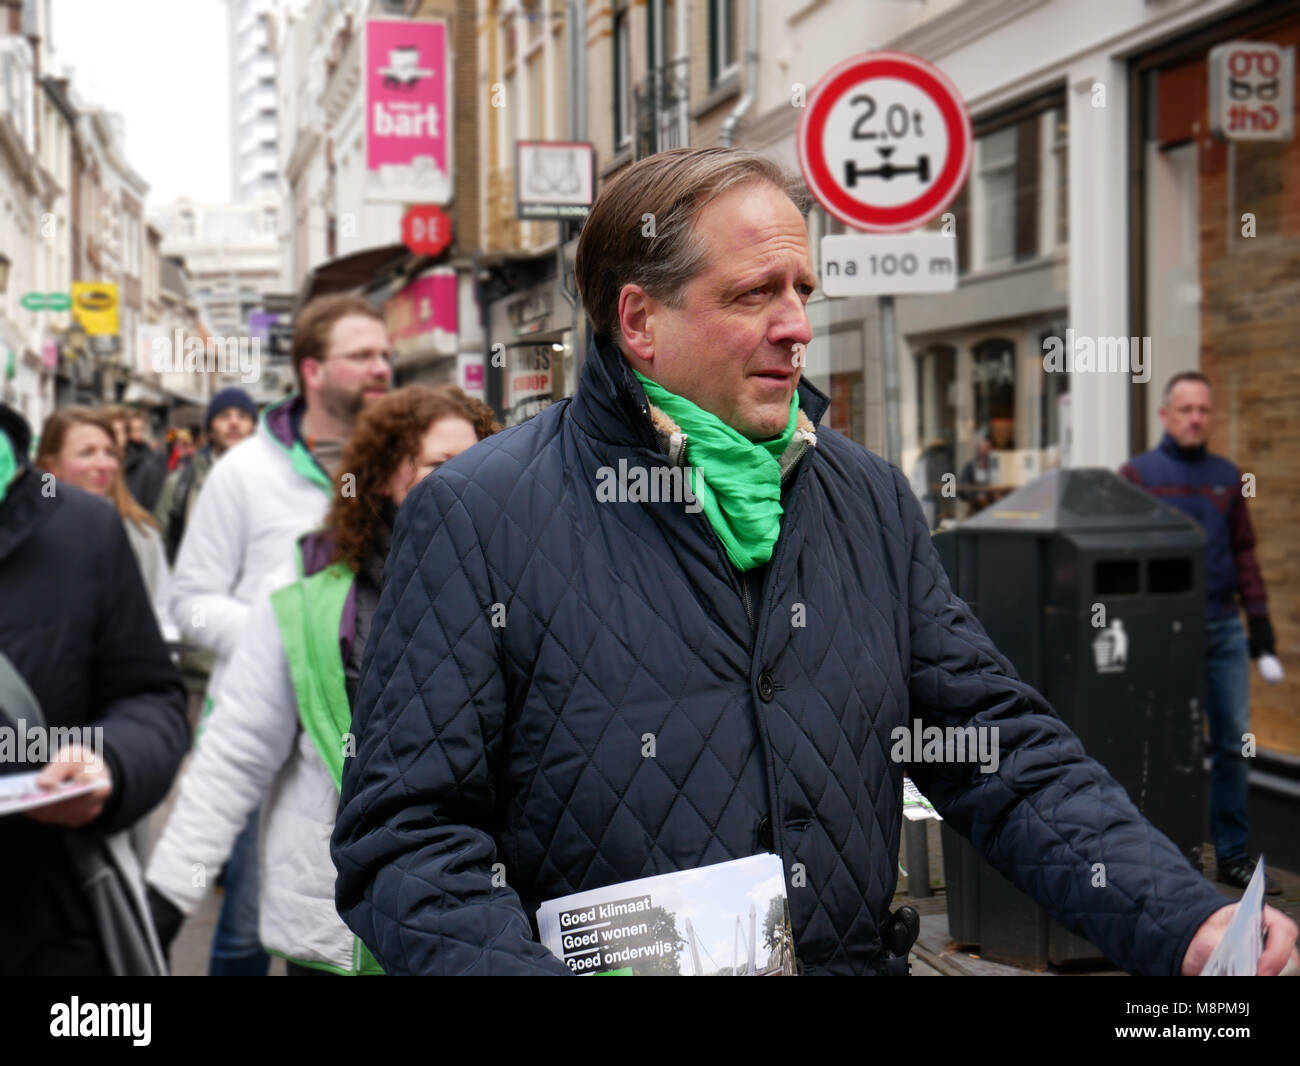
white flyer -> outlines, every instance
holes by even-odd
[[[88,782],[64,782],[52,789],[43,789],[35,783],[41,770],[23,773],[0,776],[0,816],[23,812],[58,802],[103,787],[104,782],[100,780]]]
[[[620,883],[545,901],[537,913],[540,941],[576,973],[600,975],[771,976],[794,974],[793,940],[790,932],[784,870],[780,856],[763,853],[718,864]]]
[[[1234,915],[1217,946],[1199,976],[1256,976],[1263,947],[1263,904],[1265,877],[1263,856],[1261,856]]]

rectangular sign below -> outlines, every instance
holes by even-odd
[[[932,230],[901,234],[875,235],[861,234],[825,235],[821,242],[823,290],[828,297],[905,294],[954,291],[957,286],[957,239]]]

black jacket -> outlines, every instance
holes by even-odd
[[[168,473],[166,457],[142,443],[128,440],[124,460],[124,475],[127,487],[131,494],[142,507],[151,512],[156,506]]]
[[[756,596],[735,574],[705,516],[677,502],[601,502],[601,468],[666,466],[643,390],[616,349],[592,348],[576,395],[456,456],[414,489],[400,512],[354,710],[357,755],[346,763],[333,847],[340,912],[389,973],[567,973],[534,938],[534,909],[557,896],[774,850],[784,860],[796,954],[808,973],[895,974],[907,965],[883,952],[881,933],[897,881],[903,772],[906,768],[946,819],[1007,877],[1130,971],[1173,974],[1201,921],[1227,902],[1136,809],[1124,791],[999,652],[948,583],[916,498],[898,469],[830,429],[820,428],[785,487],[781,534]],[[897,755],[894,731],[919,721],[926,727],[998,727],[997,768]],[[804,382],[799,405],[815,423],[829,406],[826,397]],[[1095,887],[1098,862],[1105,866],[1107,887]]]
[[[72,486],[45,478],[24,461],[30,441],[29,429],[17,413],[0,404],[0,430],[9,436],[22,466],[0,505],[0,646],[33,691],[50,726],[98,726],[115,789],[103,814],[82,832],[110,832],[135,824],[164,798],[190,743],[185,690],[165,648],[121,519],[112,505]],[[92,965],[97,954],[92,923],[69,871],[59,836],[63,830],[40,825],[21,815],[0,816],[0,973],[22,974],[76,972]],[[39,768],[22,762],[4,762],[0,774]]]

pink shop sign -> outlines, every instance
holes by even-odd
[[[447,204],[451,198],[451,109],[447,23],[436,19],[375,19],[365,21],[365,88],[366,200],[371,202]]]
[[[455,272],[448,269],[439,269],[410,283],[387,302],[384,310],[385,324],[394,347],[401,357],[422,350],[445,354],[456,352],[458,327],[457,282]]]

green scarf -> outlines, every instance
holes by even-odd
[[[797,422],[798,394],[792,396],[788,422],[782,434],[770,440],[754,442],[693,402],[672,393],[634,370],[650,402],[665,412],[687,436],[687,459],[691,470],[692,490],[733,565],[742,572],[768,562],[779,534],[782,512],[779,459],[793,438]]]
[[[17,471],[17,464],[12,443],[5,432],[0,431],[0,503],[5,499],[9,485]]]

